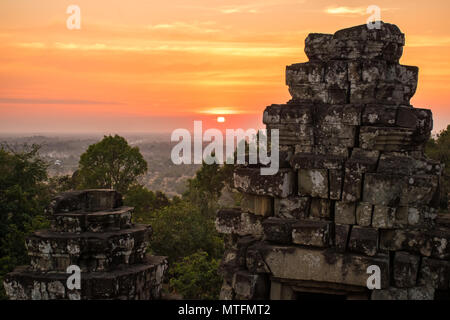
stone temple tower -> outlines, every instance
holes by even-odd
[[[221,295],[222,299],[302,299],[306,298],[345,299],[434,299],[449,298],[450,266],[450,220],[437,214],[441,165],[425,157],[423,151],[432,129],[432,114],[430,110],[412,107],[409,101],[416,91],[419,68],[399,64],[404,44],[404,36],[396,25],[381,23],[381,28],[369,30],[366,25],[340,30],[333,34],[309,34],[305,41],[305,52],[310,62],[289,65],[286,69],[286,80],[292,99],[286,104],[268,106],[264,112],[263,120],[268,129],[278,129],[280,138],[280,170],[273,176],[262,176],[258,167],[247,165],[235,166],[234,185],[243,195],[240,208],[220,210],[217,214],[216,225],[218,231],[226,235],[226,249],[221,268],[224,279]]]
[[[53,219],[51,229],[36,232],[26,240],[26,244],[31,265],[18,267],[4,278],[4,286],[10,299],[32,300],[63,299],[133,299],[146,300],[159,298],[164,274],[167,268],[166,257],[148,256],[146,252],[152,227],[145,225],[136,225],[131,222],[133,208],[122,206],[122,196],[114,190],[86,190],[63,193],[54,200],[51,208]],[[81,269],[80,290],[67,285],[67,280],[72,275],[67,273],[67,268],[74,265]]]

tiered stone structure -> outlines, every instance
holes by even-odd
[[[430,110],[414,108],[409,103],[417,88],[418,68],[399,64],[405,37],[396,25],[381,23],[381,29],[370,30],[364,25],[341,30],[333,34],[310,34],[305,40],[305,50],[310,62],[289,65],[286,70],[286,80],[292,99],[285,105],[271,105],[265,109],[263,120],[268,129],[280,129],[280,171],[274,176],[262,176],[256,166],[236,166],[233,183],[243,196],[240,208],[221,210],[217,213],[216,226],[218,231],[226,235],[226,249],[221,268],[224,279],[221,295],[222,299],[300,299],[305,297],[355,299],[430,299],[448,297],[450,276],[450,220],[437,217],[436,211],[441,165],[425,157],[423,150],[432,129],[432,114]],[[367,289],[368,266],[379,266],[381,273],[381,290]]]
[[[131,222],[133,208],[122,206],[122,196],[114,190],[85,190],[63,193],[53,201],[51,209],[53,217],[51,229],[36,232],[26,240],[26,244],[31,265],[18,267],[4,278],[4,286],[10,299],[30,300],[65,299],[135,299],[146,300],[159,298],[164,274],[167,268],[166,257],[150,256],[146,254],[151,233],[151,227],[147,225],[136,225]],[[70,290],[66,284],[70,274],[65,272],[70,265],[77,265],[81,270],[81,288]]]

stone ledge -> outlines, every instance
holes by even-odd
[[[130,207],[121,207],[107,211],[87,212],[78,212],[58,213],[53,215],[52,227],[55,231],[60,232],[78,233],[85,232],[99,232],[117,231],[121,229],[129,228],[132,226],[131,219],[134,208]]]
[[[261,254],[266,264],[274,277],[289,279],[336,283],[366,287],[368,278],[367,269],[370,265],[378,265],[381,270],[381,285],[383,289],[389,286],[389,257],[384,255],[379,255],[375,257],[370,257],[346,253],[347,254],[338,253],[331,249],[326,250],[320,249],[267,245],[260,249]]]
[[[36,300],[59,299],[68,300],[93,299],[140,299],[147,300],[160,298],[160,292],[164,273],[167,268],[167,261],[166,257],[151,256],[147,258],[144,263],[126,267],[109,272],[81,273],[81,290],[68,290],[66,287],[66,281],[69,276],[67,273],[60,273],[48,272],[44,273],[28,271],[26,267],[18,267],[11,273],[5,276],[4,280],[5,288],[10,299],[15,300]]]

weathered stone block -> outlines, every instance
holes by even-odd
[[[288,105],[282,105],[280,112],[280,121],[283,125],[284,123],[288,124],[290,123],[297,124],[313,124],[313,108],[311,104],[290,104]]]
[[[350,224],[352,225],[356,223],[356,217],[355,215],[356,211],[356,207],[355,203],[336,202],[335,205],[335,222],[341,224]]]
[[[314,144],[314,137],[313,126],[308,124],[296,124],[291,123],[287,124],[267,124],[267,130],[271,130],[274,129],[279,131],[279,142],[280,146],[288,145],[292,145],[311,146]]]
[[[432,175],[416,175],[407,177],[407,183],[406,187],[403,191],[401,199],[401,204],[414,206],[427,205],[432,201],[438,187],[439,181],[438,176]]]
[[[237,168],[234,172],[234,185],[239,191],[251,194],[267,196],[286,197],[292,194],[293,186],[293,172],[288,169],[280,169],[275,175],[260,175],[260,168]]]
[[[344,157],[338,156],[330,156],[320,155],[308,153],[299,153],[301,154],[296,154],[291,158],[290,163],[293,169],[322,169],[339,170],[343,168],[344,161]]]
[[[409,107],[398,107],[397,111],[396,120],[396,125],[402,127],[413,129],[417,129],[416,128],[418,124],[418,117],[417,117],[415,108]]]
[[[370,256],[376,255],[378,248],[378,230],[372,228],[353,226],[351,232],[349,243],[349,250],[355,252],[364,254]]]
[[[328,95],[328,88],[326,83],[309,83],[305,84],[298,84],[289,86],[289,91],[294,101],[303,102],[324,103],[328,103],[329,98]],[[341,103],[345,103],[345,101],[341,101]]]
[[[265,196],[256,196],[248,194],[244,194],[241,203],[241,209],[243,212],[247,212],[263,216],[269,216],[273,215],[273,198]]]
[[[279,218],[298,219],[304,218],[308,216],[310,207],[311,199],[310,197],[299,197],[295,196],[295,197],[291,196],[286,198],[275,198],[274,203],[274,215]]]
[[[359,141],[360,148],[371,150],[390,151],[417,150],[421,142],[415,142],[414,137],[414,130],[406,128],[392,127],[364,126],[360,128]]]
[[[240,226],[238,228],[236,234],[240,235],[241,236],[247,235],[251,235],[257,238],[261,237],[263,233],[263,229],[261,221],[261,219],[254,215],[247,213],[242,213],[241,216]]]
[[[415,113],[418,119],[416,130],[416,134],[415,139],[418,143],[422,143],[428,141],[428,139],[433,128],[433,121],[432,114],[431,110],[427,109],[413,108],[415,109]]]
[[[335,242],[336,250],[339,252],[345,252],[347,248],[347,243],[348,243],[351,226],[347,224],[335,224]]]
[[[330,40],[332,39],[333,35],[329,34],[310,33],[305,40],[305,45],[304,49],[307,56],[311,61],[318,60],[324,60],[328,58],[329,52],[328,45]]]
[[[353,104],[359,104],[374,103],[377,101],[375,100],[376,84],[374,83],[351,83],[350,86],[350,100],[349,102]]]
[[[268,286],[266,278],[263,275],[253,274],[243,270],[235,273],[232,286],[236,295],[236,299],[262,299],[267,298],[268,294]]]
[[[326,83],[334,85],[338,88],[343,89],[347,87],[348,83],[348,75],[347,71],[348,69],[346,61],[338,60],[332,60],[327,62],[324,74],[324,79]]]
[[[377,165],[378,157],[371,157],[363,155],[359,155],[356,153],[357,154],[352,154],[352,157],[346,161],[345,165],[346,171],[350,171],[356,173],[362,174],[363,173],[368,173],[375,172],[376,170]]]
[[[402,193],[402,189],[406,186],[402,182],[404,179],[404,177],[399,175],[389,175],[369,173],[365,174],[363,192],[363,201],[369,203],[377,205],[388,206],[395,206],[399,204]]]
[[[280,123],[280,119],[281,105],[273,104],[271,105],[266,107],[263,114],[263,123],[267,125],[270,124],[278,124]]]
[[[121,264],[129,265],[142,262],[145,257],[145,253],[149,243],[149,239],[151,232],[151,227],[144,225],[136,225],[131,228],[108,232],[100,233],[85,232],[81,233],[62,233],[49,230],[38,231],[26,239],[26,245],[32,268],[39,271],[65,271],[69,265],[78,265],[83,272],[105,271],[110,270],[115,266]]]
[[[298,172],[298,188],[299,194],[303,196],[307,196],[318,197],[326,199],[328,198],[328,171],[324,169],[300,169]]]
[[[338,40],[342,42],[342,48],[347,49],[343,51],[337,50],[340,46],[330,48],[331,57],[334,57],[344,59],[354,59],[358,58],[374,60],[383,60],[393,62],[397,62],[401,56],[404,43],[404,34],[401,33],[397,26],[390,24],[381,22],[380,29],[368,29],[366,24],[344,29],[337,31],[333,36],[333,40]]]
[[[358,225],[367,227],[371,225],[372,220],[372,216],[373,206],[369,203],[361,202],[357,204],[356,211],[356,221]]]
[[[92,190],[73,191],[69,191],[61,194],[51,201],[51,211],[53,214],[77,211],[91,212],[98,211],[106,211],[122,206],[122,198],[121,194],[113,190],[98,189],[90,189]]]
[[[236,260],[239,266],[244,267],[246,264],[246,260],[247,252],[248,248],[258,241],[258,239],[252,236],[242,236],[244,237],[239,237],[238,241],[237,239],[235,254],[236,252]]]
[[[350,254],[341,254],[329,249],[325,250],[321,250],[309,248],[278,246],[267,246],[262,250],[262,254],[267,265],[271,271],[274,277],[297,280],[305,280],[345,284],[359,286],[366,286],[367,278],[367,268],[371,265],[379,265],[381,272],[381,284],[382,288],[386,288],[389,284],[389,260],[387,256],[381,255],[376,257],[372,257]]]
[[[411,88],[403,84],[383,81],[379,81],[377,85],[375,93],[375,98],[377,102],[385,104],[400,105],[409,105],[409,102],[414,93]]]
[[[413,174],[414,166],[414,158],[401,153],[391,153],[387,154],[381,154],[377,170],[378,173],[389,175],[409,175]]]
[[[269,268],[266,264],[263,258],[262,251],[262,249],[268,244],[264,242],[257,242],[248,248],[246,254],[246,265],[248,270],[253,273],[264,274],[272,273],[271,272]]]
[[[353,61],[348,61],[348,79],[350,83],[358,83],[362,81],[362,65],[361,61],[355,60],[351,60]]]
[[[371,125],[390,126],[394,126],[396,123],[397,107],[393,106],[390,106],[371,104],[366,105],[362,114],[362,125]]]
[[[420,259],[420,257],[409,253],[400,251],[395,253],[394,262],[394,270],[393,268],[395,286],[401,288],[405,288],[414,287],[416,284]]]
[[[383,206],[379,205],[375,205],[374,208],[372,219],[372,226],[375,228],[381,228],[385,229],[392,228],[395,226],[396,211],[396,208]]]
[[[408,210],[409,212],[408,207],[397,207],[396,210],[395,215],[394,226],[398,228],[406,227],[408,224],[408,214],[409,216]]]
[[[311,104],[300,104],[294,103],[292,104],[288,104],[282,105],[274,104],[266,108],[263,115],[263,123],[266,124],[312,124],[313,120],[313,108]]]
[[[295,154],[308,153],[312,153],[314,148],[314,147],[311,142],[311,145],[302,145],[296,144],[294,147],[294,156]]]
[[[337,125],[339,124],[351,126],[357,126],[361,124],[361,120],[362,106],[355,104],[320,104],[315,106],[314,112],[314,116],[316,124],[324,126],[327,125]]]
[[[330,200],[324,199],[314,198],[311,200],[310,215],[311,217],[321,219],[330,219],[331,217],[331,209],[332,203]]]
[[[376,150],[368,150],[360,148],[353,148],[352,151],[352,158],[355,159],[367,160],[370,164],[376,163],[378,160],[380,155],[380,151]]]
[[[362,181],[363,177],[362,173],[346,168],[345,171],[344,181],[342,195],[342,202],[354,202],[359,201],[361,197]]]
[[[335,200],[341,200],[343,184],[343,171],[341,170],[329,170],[329,189],[330,199]]]
[[[118,230],[131,227],[132,223],[131,222],[132,213],[134,209],[130,207],[120,207],[109,211],[87,212],[76,212],[58,213],[53,215],[52,227],[55,231],[62,232],[70,232],[74,233],[87,232],[104,232]]]
[[[225,250],[218,269],[218,274],[221,275],[226,282],[231,283],[234,273],[241,269],[242,267],[240,263],[239,254],[237,250],[235,249],[230,248],[226,250]],[[245,259],[244,262],[245,264]]]
[[[380,81],[385,81],[389,75],[391,70],[395,69],[395,64],[390,64],[385,61],[381,60],[362,60],[361,65],[362,81],[366,83],[376,83]],[[393,80],[395,79],[388,79]]]
[[[435,292],[434,288],[426,286],[421,286],[423,287],[419,287],[409,288],[407,289],[408,293],[408,300],[434,300],[434,296]]]
[[[324,155],[328,157],[339,157],[343,159],[345,159],[349,157],[349,148],[348,148],[344,146],[333,146],[315,145],[313,149],[313,150],[309,152],[318,155]]]
[[[393,251],[406,251],[420,254],[427,257],[431,256],[432,248],[432,242],[430,236],[420,230],[404,229],[397,229],[393,230],[380,230],[380,248]]]
[[[292,243],[308,246],[325,247],[329,246],[330,238],[330,234],[331,222],[325,221],[319,221],[303,220],[296,223],[292,226]]]
[[[223,281],[223,282],[219,296],[219,300],[234,300],[235,296],[235,294],[234,290],[230,284],[229,284],[225,281]]]
[[[297,220],[289,219],[282,219],[273,217],[267,219],[263,221],[264,234],[266,240],[274,242],[283,244],[287,244],[291,243],[292,239],[292,228],[293,224],[297,222]]]
[[[128,267],[107,272],[95,272],[82,274],[81,281],[81,289],[76,289],[70,290],[66,288],[67,272],[55,272],[47,273],[29,272],[25,267],[19,267],[13,272],[9,274],[5,277],[5,288],[8,295],[12,300],[41,300],[56,299],[73,300],[120,299],[141,300],[160,299],[160,296],[164,273],[167,269],[167,259],[163,257],[147,256],[146,260],[142,263],[133,265]]]
[[[259,239],[263,234],[262,220],[261,217],[248,213],[239,211],[241,209],[222,209],[217,212],[215,224],[216,225],[216,229],[219,233],[228,234],[237,234],[243,236],[247,235],[251,235]]]
[[[389,287],[391,288],[380,290],[373,290],[371,296],[371,300],[408,300],[408,293],[407,289],[401,289],[393,287]]]
[[[430,285],[434,288],[440,290],[448,290],[450,285],[450,261],[446,261],[434,259],[427,258],[423,257],[422,260],[418,283],[421,285]]]
[[[328,123],[323,124],[318,122],[314,128],[314,138],[316,144],[333,146],[352,147],[355,145],[356,130],[356,126],[352,126],[339,123]]]
[[[316,83],[320,83],[324,82],[324,77],[325,69],[326,65],[322,62],[316,61],[310,62],[293,64],[286,67],[286,85],[290,86],[294,86],[298,85]]]
[[[419,158],[415,158],[413,162],[413,172],[418,175],[424,175],[428,174],[440,176],[442,174],[443,170],[443,165],[437,161],[422,156]]]
[[[432,243],[432,248],[431,257],[441,259],[450,260],[450,229],[439,228],[441,229],[435,229],[428,233],[431,239]]]
[[[397,65],[395,65],[395,80],[410,87],[412,87],[411,88],[413,95],[415,91],[417,86],[419,69],[417,66]],[[391,79],[386,79],[389,80]]]

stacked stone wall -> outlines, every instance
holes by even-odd
[[[430,135],[433,123],[431,110],[411,107],[410,100],[417,88],[418,68],[399,64],[406,38],[395,25],[382,23],[380,29],[369,30],[366,25],[341,30],[333,34],[310,34],[305,41],[305,50],[310,62],[289,65],[286,69],[286,80],[292,99],[286,104],[268,106],[264,112],[263,121],[268,130],[278,128],[280,140],[280,170],[273,176],[261,176],[259,167],[238,165],[234,172],[234,186],[243,196],[241,207],[221,210],[217,213],[216,227],[227,239],[226,250],[221,268],[224,279],[221,296],[225,299],[293,299],[306,293],[338,296],[343,298],[386,299],[432,299],[448,295],[450,276],[450,229],[446,219],[437,215],[441,164],[424,157],[424,146]],[[375,265],[381,270],[381,289],[372,291],[367,288],[368,268]]]
[[[86,190],[63,193],[52,202],[52,229],[37,231],[26,239],[26,246],[31,265],[18,267],[4,278],[4,286],[10,299],[31,300],[64,299],[138,299],[143,300],[160,298],[162,282],[167,266],[166,258],[146,255],[152,230],[150,226],[133,224],[131,220],[133,208],[122,206],[122,196],[113,190]],[[81,288],[67,287],[67,281],[70,276],[67,272],[68,266],[77,266],[80,270]]]

